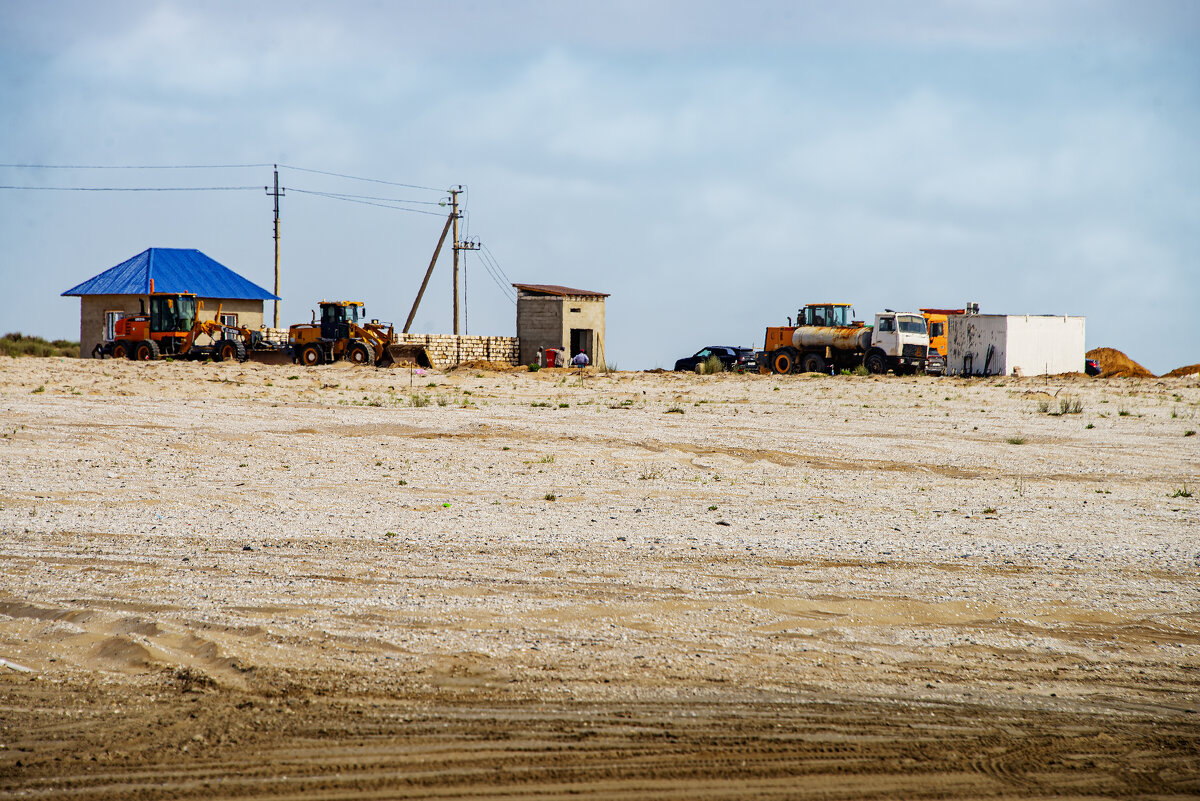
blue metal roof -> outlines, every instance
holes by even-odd
[[[147,295],[150,291],[150,283],[153,278],[155,291],[175,293],[189,292],[201,297],[229,299],[264,300],[280,300],[277,296],[241,276],[196,249],[151,248],[127,260],[62,293],[62,296],[114,295]]]

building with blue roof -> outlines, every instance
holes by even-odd
[[[96,345],[113,339],[115,321],[126,315],[140,313],[153,286],[154,292],[193,293],[203,302],[202,318],[214,319],[219,308],[226,324],[258,328],[264,324],[263,302],[280,298],[195,249],[151,248],[63,292],[61,296],[78,296],[81,300],[80,333],[80,356],[87,357]]]

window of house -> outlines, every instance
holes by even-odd
[[[221,313],[219,322],[223,325],[233,327],[237,327],[238,323],[238,315],[235,313]]]
[[[115,330],[116,322],[125,316],[125,311],[114,310],[114,311],[104,311],[104,337],[106,341],[111,341],[115,339]]]
[[[580,313],[581,311],[581,307],[571,307],[569,312],[576,313]]]

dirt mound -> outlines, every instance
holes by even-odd
[[[448,368],[449,371],[464,369],[485,370],[495,372],[509,372],[529,369],[524,365],[513,365],[507,362],[490,361],[482,360],[467,360],[459,363]]]
[[[1194,365],[1185,366],[1177,368],[1165,374],[1165,377],[1182,377],[1200,374],[1200,364],[1192,364]]]
[[[1087,358],[1095,360],[1098,364],[1101,372],[1099,376],[1103,378],[1116,377],[1135,377],[1139,378],[1154,377],[1153,373],[1118,350],[1110,348],[1096,348],[1085,353]]]

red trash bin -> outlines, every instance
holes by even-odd
[[[556,363],[557,351],[553,349],[546,349],[544,353],[546,362],[546,367],[550,368],[557,367]]]

